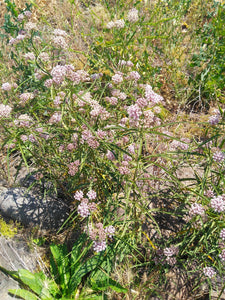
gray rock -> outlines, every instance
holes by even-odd
[[[21,240],[6,239],[0,235],[0,266],[8,270],[12,271],[16,271],[19,269],[26,269],[32,271],[36,270],[37,261],[37,257],[35,253],[31,253],[28,248],[25,242]],[[4,300],[8,300],[15,299],[15,296],[9,294],[8,291],[10,289],[19,289],[19,284],[14,280],[10,277],[0,271],[0,298]]]
[[[13,219],[18,221],[27,226],[38,226],[42,229],[51,230],[58,230],[69,216],[69,207],[64,203],[58,200],[56,200],[48,196],[44,196],[40,194],[29,191],[28,193],[26,188],[8,188],[0,187],[0,208],[1,214],[5,216]]]

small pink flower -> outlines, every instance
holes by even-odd
[[[1,89],[2,87],[2,90],[6,91],[10,91],[12,89],[12,85],[10,83],[6,82],[7,83],[3,83]]]
[[[106,234],[111,238],[112,238],[112,237],[115,233],[115,228],[111,225],[108,226],[104,228],[106,229],[104,229]]]
[[[136,71],[131,71],[133,72],[130,72],[126,78],[128,80],[132,80],[137,81],[141,78],[140,74]]]
[[[118,19],[120,20],[117,20],[114,22],[114,26],[119,29],[122,28],[124,28],[125,24],[125,23],[123,19]]]
[[[50,88],[53,84],[53,80],[52,79],[48,79],[44,82],[44,86],[48,88]]]
[[[77,209],[78,213],[80,216],[85,218],[89,216],[90,214],[90,210],[88,205],[89,204],[85,202],[87,201],[82,201],[78,207]]]
[[[53,37],[52,41],[55,46],[63,49],[67,49],[68,47],[68,45],[64,37],[62,36],[57,36]]]
[[[111,151],[108,150],[106,156],[108,159],[112,161],[116,159],[114,155]]]
[[[37,141],[34,135],[32,134],[31,133],[28,137],[29,141],[33,143],[35,143]]]
[[[93,249],[95,252],[99,252],[103,251],[107,248],[106,241],[94,241],[93,244]]]
[[[50,59],[49,54],[45,52],[41,52],[38,57],[38,58],[44,62],[48,62]]]
[[[51,74],[53,82],[57,84],[57,85],[61,84],[64,80],[66,75],[66,67],[64,66],[58,65],[52,68],[54,69],[51,70]]]
[[[193,203],[191,206],[190,211],[189,209],[189,214],[190,216],[199,215],[203,216],[205,212],[205,210],[202,205],[197,203]]]
[[[76,161],[71,163],[68,165],[69,169],[68,174],[72,176],[76,176],[75,175],[78,171],[80,163],[79,159],[78,161],[77,159]]]
[[[136,8],[133,8],[128,11],[127,20],[132,23],[134,23],[138,21],[139,20],[138,11]]]
[[[204,270],[203,271],[204,275],[210,278],[211,278],[216,275],[216,273],[214,269],[215,268],[210,267],[206,267],[202,269]]]
[[[9,118],[11,113],[12,109],[9,105],[0,104],[0,120],[4,118]]]
[[[122,162],[118,169],[121,174],[124,175],[128,175],[130,174],[130,170],[128,166],[129,166],[128,162],[126,161],[122,161]]]
[[[96,193],[94,190],[90,190],[87,194],[87,195],[90,201],[91,200],[92,200],[96,199],[97,194]]]
[[[30,18],[32,14],[32,12],[28,10],[26,11],[24,11],[24,15],[28,18]]]
[[[26,103],[34,98],[34,94],[33,93],[25,92],[27,93],[23,93],[18,97],[20,98],[20,102],[18,102],[22,105],[25,105]]]
[[[24,14],[19,14],[17,18],[17,19],[20,23],[24,18]]]
[[[223,240],[225,240],[225,228],[223,228],[220,233],[220,238]]]
[[[25,60],[28,61],[29,60],[34,61],[35,59],[35,54],[32,52],[27,52],[29,53],[25,53],[24,56]]]
[[[83,198],[83,192],[81,191],[76,191],[75,195],[74,196],[75,199],[79,201],[81,201]]]
[[[210,202],[211,207],[217,212],[221,212],[225,211],[225,202],[222,196],[218,196],[213,198],[212,198]]]
[[[224,263],[225,259],[225,250],[224,248],[219,256],[222,262],[223,261]]]
[[[217,151],[213,154],[213,160],[219,163],[221,163],[225,161],[225,156],[224,152],[223,152],[219,150]]]
[[[164,249],[163,252],[165,256],[170,257],[174,255],[177,255],[179,251],[179,248],[174,246],[170,246],[172,247],[166,248]]]
[[[118,74],[116,74],[112,76],[112,80],[115,84],[119,84],[123,82],[123,78],[122,75]]]
[[[50,125],[51,124],[58,123],[61,121],[62,117],[61,112],[55,112],[51,117],[49,120]]]
[[[20,137],[23,142],[24,142],[28,140],[28,136],[26,135],[21,135]]]
[[[130,119],[139,120],[139,119],[142,114],[142,112],[140,108],[137,104],[133,104],[135,105],[132,105],[127,108],[127,113],[128,111],[129,117]]]

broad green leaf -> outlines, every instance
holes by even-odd
[[[17,271],[19,272],[18,273],[19,277],[24,284],[28,286],[31,290],[38,294],[40,294],[43,286],[43,283],[45,276],[43,273],[36,273],[34,274],[29,271],[25,269],[21,269]]]
[[[40,298],[31,292],[23,289],[9,289],[9,293],[10,293],[25,300],[40,300]]]
[[[99,266],[101,265],[105,258],[103,253],[100,253],[92,257],[82,264],[78,270],[72,275],[71,280],[71,290],[75,290],[76,287],[80,284],[83,277],[90,272],[94,270]]]
[[[73,273],[75,272],[77,267],[78,267],[77,264],[81,263],[80,261],[84,256],[87,252],[89,248],[90,247],[85,247],[84,251],[82,251],[82,249],[87,238],[86,239],[86,234],[81,234],[77,240],[76,241],[72,249],[71,254],[71,260],[72,258],[71,267],[71,273]]]
[[[54,244],[50,246],[50,247],[53,258],[51,258],[50,262],[52,270],[56,278],[56,282],[61,285],[62,290],[67,290],[69,281],[70,279],[70,267],[69,262],[68,253],[66,245],[54,245]]]

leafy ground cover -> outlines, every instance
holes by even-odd
[[[166,300],[165,285],[174,269],[184,273],[187,279],[184,298],[198,299],[202,296],[201,287],[207,281],[209,294],[213,284],[217,286],[218,295],[224,291],[225,232],[224,213],[225,209],[224,172],[225,159],[224,136],[224,3],[216,1],[134,1],[100,1],[95,3],[90,1],[32,2],[26,4],[5,0],[5,15],[2,21],[1,40],[2,44],[0,70],[2,79],[0,113],[2,152],[8,162],[15,155],[21,159],[18,169],[24,164],[28,169],[32,166],[35,180],[32,185],[48,186],[47,192],[56,194],[71,207],[71,215],[60,232],[76,232],[76,238],[65,243],[51,245],[49,273],[41,271],[33,274],[23,269],[9,274],[28,288],[11,292],[24,299],[150,299],[155,296]]]

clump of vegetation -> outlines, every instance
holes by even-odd
[[[17,233],[17,228],[13,223],[13,222],[6,223],[6,221],[2,218],[0,218],[0,235],[2,235],[2,236],[11,238],[15,236]]]
[[[219,39],[225,5],[212,1],[203,7],[199,0],[194,6],[188,1],[156,1],[150,4],[132,0],[127,7],[124,1],[109,2],[104,0],[97,7],[85,2],[79,8],[81,23],[88,14],[87,22],[90,27],[89,36],[86,28],[77,39],[86,43],[87,51],[75,49],[73,43],[74,29],[73,14],[62,27],[52,27],[47,20],[38,22],[32,21],[32,6],[27,4],[25,8],[18,9],[14,3],[6,0],[7,12],[2,33],[9,68],[1,87],[0,122],[2,130],[2,149],[10,156],[17,153],[25,165],[34,169],[35,184],[50,182],[51,191],[58,194],[71,208],[71,214],[62,230],[79,228],[79,237],[72,247],[52,245],[51,276],[42,272],[33,274],[23,270],[9,274],[26,285],[30,290],[12,291],[22,299],[71,299],[77,296],[81,299],[122,297],[126,294],[132,297],[160,296],[169,272],[177,267],[188,275],[194,274],[191,281],[193,298],[197,295],[200,285],[206,280],[210,283],[216,275],[222,278],[225,258],[224,233],[225,192],[224,169],[225,164],[224,137],[225,112],[223,105],[223,81],[217,78],[223,75],[221,56],[223,42]],[[185,108],[188,103],[193,111],[214,106],[196,125],[188,114],[176,116],[175,107]],[[205,50],[206,62],[213,52],[215,56],[208,66],[207,76],[201,76],[202,65],[195,60],[199,43]],[[200,31],[202,24],[214,24],[206,51],[205,32]],[[123,264],[132,269],[132,282],[115,274],[124,273]],[[190,54],[185,49],[185,42],[189,45]],[[217,98],[212,104],[212,94]],[[189,24],[195,18],[192,29]],[[168,94],[168,89],[173,94],[172,98]]]

